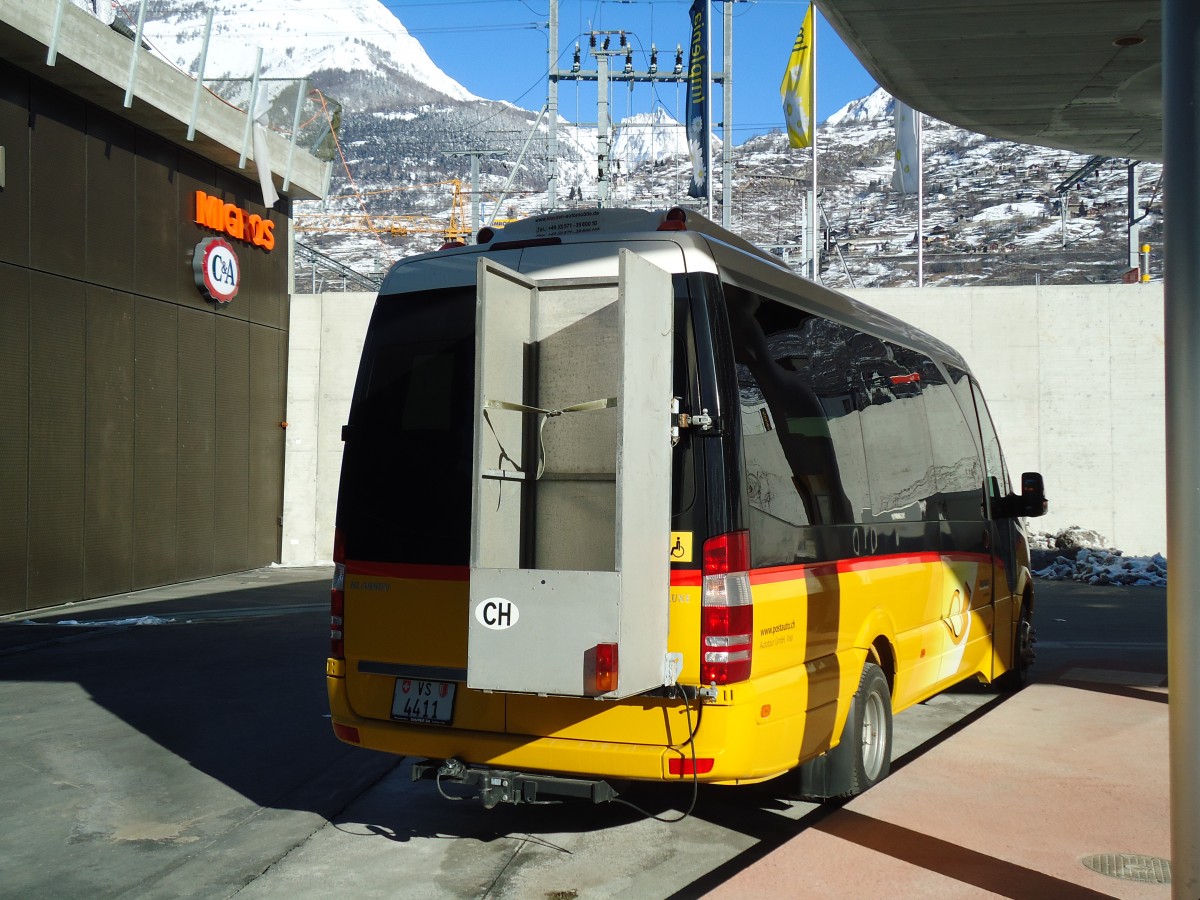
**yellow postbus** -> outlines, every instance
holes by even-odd
[[[781,262],[691,211],[670,211],[582,210],[552,213],[481,231],[477,243],[401,260],[386,275],[367,333],[347,424],[337,511],[327,684],[334,731],[343,742],[415,758],[414,775],[473,789],[486,806],[564,796],[609,800],[628,782],[748,784],[794,773],[794,794],[813,799],[853,796],[889,772],[893,715],[965,679],[1020,686],[1033,659],[1033,588],[1022,518],[1046,511],[1041,476],[1026,472],[1014,493],[983,394],[959,353],[915,328],[790,272]]]

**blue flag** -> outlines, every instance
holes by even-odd
[[[687,141],[692,164],[692,176],[688,191],[689,197],[706,198],[709,192],[710,98],[710,85],[708,52],[709,40],[708,0],[695,0],[690,9],[691,33],[688,72],[688,90],[686,112]]]

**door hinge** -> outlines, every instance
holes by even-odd
[[[702,409],[698,415],[680,411],[680,397],[672,398],[671,410],[672,414],[672,423],[671,434],[673,443],[677,442],[682,429],[695,428],[706,432],[714,427],[714,421],[707,408]]]

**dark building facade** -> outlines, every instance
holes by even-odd
[[[20,66],[0,65],[0,614],[263,566],[280,558],[289,301],[289,199],[266,210],[258,183]]]

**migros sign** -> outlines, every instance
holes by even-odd
[[[275,247],[274,222],[213,196],[198,190],[195,194],[195,223],[226,234],[230,237],[255,245],[269,252]]]

